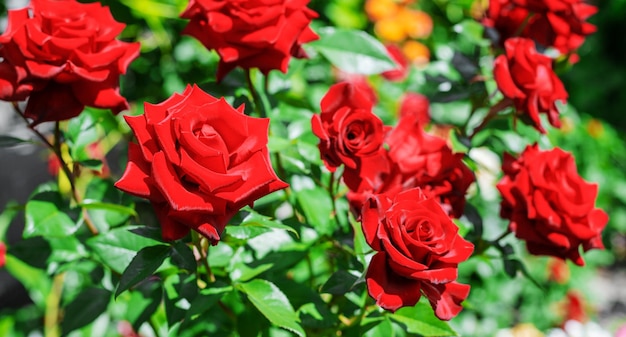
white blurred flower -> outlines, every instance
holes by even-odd
[[[563,329],[553,329],[548,333],[547,337],[612,337],[611,333],[605,330],[596,323],[594,322],[589,322],[584,324],[580,322],[574,320],[570,320],[565,323]]]

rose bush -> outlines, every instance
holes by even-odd
[[[252,205],[256,199],[288,186],[275,175],[270,162],[267,146],[268,119],[252,118],[243,114],[243,106],[236,110],[223,99],[218,99],[204,92],[196,86],[189,86],[182,94],[176,94],[160,104],[153,105],[146,103],[144,116],[125,117],[139,143],[129,143],[128,165],[124,174],[115,186],[128,193],[150,200],[159,219],[163,238],[167,240],[175,240],[184,237],[192,229],[200,233],[216,244],[224,228],[233,215],[246,205]]]
[[[595,201],[598,191],[597,185],[585,182],[578,174],[573,156],[558,148],[544,152],[536,145],[526,147],[518,159],[506,153],[502,168],[505,175],[497,186],[502,195],[501,216],[510,220],[510,228],[518,238],[525,241],[528,251],[533,254],[548,255],[570,260],[579,265],[584,265],[584,261],[580,254],[580,247],[585,251],[592,249],[604,249],[601,234],[608,220],[607,214],[602,210],[595,207]]]
[[[317,35],[309,28],[310,21],[317,17],[317,13],[306,7],[308,1],[296,0],[258,1],[247,0],[225,1],[212,0],[206,1],[191,0],[181,17],[190,20],[183,33],[195,37],[207,48],[216,51],[220,56],[217,74],[218,81],[237,66],[246,69],[257,68],[266,74],[271,70],[277,69],[285,73],[291,56],[305,58],[306,54],[300,45],[317,39]]]
[[[497,57],[494,64],[494,77],[498,87],[505,97],[513,101],[519,115],[543,134],[545,130],[541,124],[539,113],[545,113],[548,117],[550,124],[556,127],[560,127],[559,113],[556,104],[557,100],[565,103],[568,95],[562,83],[552,69],[552,59],[536,51],[533,41],[521,38],[512,38],[505,42],[506,53]]]
[[[369,265],[365,276],[369,293],[381,307],[393,311],[405,306],[414,306],[423,294],[427,297],[438,318],[448,320],[457,315],[461,310],[461,302],[469,295],[470,286],[456,282],[458,264],[468,259],[472,253],[475,246],[458,235],[458,227],[453,223],[434,198],[430,198],[418,188],[404,191],[396,195],[381,194],[369,198],[363,206],[361,219],[363,231],[367,242],[376,252]]]
[[[29,98],[24,114],[36,123],[64,120],[77,116],[87,106],[106,109],[110,109],[115,113],[128,109],[128,102],[119,93],[119,75],[125,73],[131,61],[139,55],[139,44],[123,42],[115,39],[124,29],[125,25],[114,20],[108,8],[98,3],[83,4],[72,0],[36,0],[27,8],[9,11],[7,30],[0,37],[0,99],[7,101],[20,101]]]

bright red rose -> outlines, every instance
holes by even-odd
[[[602,210],[594,207],[598,189],[597,185],[585,182],[578,174],[575,162],[572,155],[558,148],[547,151],[541,151],[536,144],[527,147],[517,160],[509,154],[504,155],[503,168],[504,176],[497,186],[502,195],[501,210],[502,218],[510,220],[510,229],[515,233],[516,237],[525,241],[529,252],[538,255],[548,255],[571,260],[578,265],[584,265],[584,261],[579,252],[580,245],[586,251],[596,248],[603,249],[601,234],[608,220],[607,214]]]
[[[423,127],[430,123],[429,102],[427,97],[423,95],[416,93],[408,92],[402,96],[399,111],[400,118],[411,116],[416,119],[419,124]]]
[[[6,260],[6,247],[4,243],[0,241],[0,268],[4,267]]]
[[[124,29],[125,25],[114,20],[108,8],[96,3],[83,4],[72,0],[33,0],[28,8],[9,11],[8,26],[5,32],[0,37],[0,99],[7,101],[19,101],[29,98],[24,114],[36,123],[63,120],[78,116],[85,106],[107,109],[111,109],[115,114],[128,108],[128,102],[119,94],[119,76],[124,73],[132,60],[138,56],[140,44],[117,41],[115,37]]]
[[[383,72],[381,75],[386,79],[390,81],[399,82],[405,80],[408,75],[409,71],[409,61],[404,55],[401,49],[396,45],[391,44],[386,46],[386,48],[389,54],[395,62],[397,66],[395,69]]]
[[[467,189],[475,180],[473,173],[462,160],[464,155],[460,153],[453,153],[446,140],[429,134],[424,131],[418,117],[410,115],[401,118],[398,124],[389,134],[385,141],[389,147],[388,154],[393,166],[398,166],[394,171],[401,177],[391,181],[399,181],[403,189],[419,187],[426,193],[438,198],[442,207],[452,216],[458,218],[463,214],[466,201],[465,196]],[[391,182],[392,186],[397,184]]]
[[[129,143],[128,163],[125,173],[115,186],[128,193],[150,200],[153,205],[160,222],[164,239],[175,240],[183,237],[192,229],[207,237],[215,244],[228,221],[243,207],[251,204],[258,198],[288,186],[277,177],[272,168],[267,147],[269,119],[248,117],[243,112],[243,106],[236,110],[223,99],[215,98],[195,86],[188,86],[182,95],[176,94],[160,104],[155,105],[146,103],[144,115],[126,118],[139,143]]]
[[[458,264],[468,259],[472,253],[474,248],[472,244],[459,235],[457,227],[433,198],[429,198],[417,188],[399,193],[393,197],[389,194],[374,195],[366,201],[362,209],[361,222],[367,243],[376,251],[366,272],[366,282],[369,293],[383,309],[394,311],[402,307],[415,305],[423,294],[427,297],[438,318],[448,320],[457,315],[462,309],[460,304],[469,294],[470,286],[456,282]]]
[[[309,27],[311,20],[317,17],[317,13],[306,7],[308,0],[232,0],[228,1],[216,0],[191,0],[180,17],[191,20],[182,33],[192,36],[197,39],[207,48],[216,51],[220,57],[217,74],[218,81],[237,66],[247,69],[252,68],[259,68],[265,75],[274,68],[286,73],[290,56],[301,58],[307,56],[301,45],[319,38]]]
[[[581,0],[490,0],[487,17],[483,22],[486,26],[495,28],[499,32],[501,41],[514,37],[525,37],[533,40],[545,47],[553,47],[565,54],[573,52],[582,45],[586,36],[596,31],[595,26],[584,21],[597,12],[597,7],[585,3]]]
[[[332,86],[321,101],[321,114],[314,114],[311,120],[313,133],[320,139],[318,146],[325,166],[333,173],[339,165],[345,164],[343,176],[344,181],[349,188],[357,190],[363,185],[375,184],[367,179],[377,176],[379,172],[386,172],[388,168],[384,148],[382,147],[385,129],[380,118],[372,112],[373,103],[367,93],[361,90],[358,86],[348,82],[344,82]]]
[[[537,52],[531,40],[520,38],[512,38],[505,42],[506,54],[498,56],[495,60],[494,69],[494,76],[498,87],[505,97],[513,100],[515,107],[522,118],[544,134],[546,130],[542,127],[539,113],[546,113],[550,124],[556,127],[560,127],[559,113],[555,102],[561,100],[564,104],[568,95],[562,83],[552,69],[552,59]]]

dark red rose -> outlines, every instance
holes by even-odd
[[[401,49],[396,45],[391,44],[385,46],[389,54],[395,62],[397,66],[395,69],[383,72],[381,75],[386,79],[390,81],[399,82],[404,80],[407,78],[409,71],[409,61],[404,55]]]
[[[150,200],[160,221],[163,239],[174,240],[184,237],[192,228],[216,243],[227,222],[243,207],[251,204],[258,198],[288,186],[277,177],[272,168],[267,147],[269,119],[248,117],[243,112],[243,106],[236,110],[223,99],[215,98],[195,86],[188,86],[182,95],[176,94],[160,104],[145,104],[145,114],[126,118],[139,143],[129,143],[128,163],[125,173],[115,186],[128,193]]]
[[[462,160],[464,155],[460,153],[453,153],[445,140],[425,132],[417,116],[409,115],[400,119],[398,125],[391,131],[386,139],[389,148],[388,153],[392,165],[398,168],[394,170],[400,177],[392,180],[391,186],[397,186],[398,179],[403,189],[419,187],[426,193],[438,198],[443,208],[452,216],[458,218],[463,214],[466,201],[465,196],[467,189],[475,180],[473,173]]]
[[[418,188],[405,191],[393,196],[385,194],[373,196],[366,201],[362,210],[361,222],[367,243],[376,251],[367,270],[366,277],[368,292],[382,308],[393,311],[405,306],[414,306],[423,294],[427,297],[438,318],[448,320],[454,317],[462,310],[461,303],[469,294],[470,286],[457,283],[458,264],[468,259],[473,252],[474,246],[458,234],[458,228],[434,199],[429,197]]]
[[[509,154],[504,155],[503,168],[504,176],[497,186],[502,195],[501,210],[502,218],[510,220],[510,229],[515,233],[516,237],[525,241],[529,252],[538,255],[548,255],[571,260],[578,265],[585,265],[579,251],[580,246],[586,251],[596,248],[603,249],[601,233],[608,221],[608,216],[604,211],[594,207],[598,189],[597,185],[585,182],[578,174],[575,162],[572,155],[558,148],[547,151],[541,151],[536,144],[527,147],[517,160]]]
[[[301,45],[319,38],[309,27],[311,20],[317,17],[317,13],[306,7],[308,0],[232,0],[228,1],[218,0],[191,0],[180,17],[191,20],[182,33],[192,36],[197,39],[207,48],[216,51],[220,57],[217,75],[218,81],[237,66],[247,69],[252,68],[259,68],[265,75],[274,68],[286,73],[290,56],[301,58],[307,56]]]
[[[514,37],[524,37],[534,40],[542,46],[555,48],[564,54],[572,53],[582,45],[586,36],[596,31],[595,26],[584,21],[597,12],[597,7],[585,3],[581,0],[490,0],[487,16],[483,22],[486,26],[495,28],[499,32],[501,41]]]
[[[0,241],[0,268],[4,267],[6,260],[6,247],[4,243]]]
[[[65,120],[79,115],[86,106],[106,109],[110,109],[115,113],[128,109],[128,102],[119,94],[119,75],[125,73],[129,63],[139,55],[139,44],[118,41],[114,38],[124,29],[125,25],[114,20],[108,8],[96,3],[83,4],[72,0],[33,0],[28,8],[9,11],[8,26],[5,32],[0,37],[0,99],[7,101],[19,101],[29,98],[24,114],[36,123]]]
[[[359,189],[362,184],[374,184],[366,179],[376,177],[379,172],[386,172],[388,168],[384,148],[382,147],[385,129],[380,118],[372,112],[373,103],[366,92],[362,91],[358,86],[348,82],[344,82],[332,86],[321,101],[321,113],[313,115],[311,121],[313,133],[320,139],[318,146],[325,166],[333,173],[339,165],[345,165],[343,176],[345,184],[352,189]]]
[[[400,118],[411,116],[416,119],[419,124],[423,127],[430,123],[429,102],[427,97],[423,95],[416,93],[408,92],[402,96],[399,111]]]
[[[560,127],[559,113],[555,101],[567,102],[568,94],[560,80],[552,69],[552,59],[537,52],[531,40],[520,38],[513,38],[505,42],[506,54],[498,56],[495,60],[494,69],[494,76],[498,87],[505,97],[512,100],[520,116],[542,133],[546,132],[541,123],[539,113],[546,113],[550,124],[556,127]]]

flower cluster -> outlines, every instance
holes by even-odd
[[[387,240],[386,236],[397,236],[383,231],[416,231],[417,237],[409,236],[419,247],[437,244],[430,239],[448,241],[445,245],[454,245],[457,230],[450,217],[460,217],[463,213],[466,191],[474,180],[473,172],[462,162],[463,154],[454,154],[444,139],[426,133],[423,129],[423,110],[427,110],[427,101],[415,105],[417,111],[405,110],[394,129],[385,125],[372,111],[373,102],[358,86],[346,82],[333,85],[321,101],[321,114],[312,116],[312,131],[320,139],[319,150],[326,167],[333,173],[339,165],[344,165],[342,177],[349,190],[348,197],[355,215],[361,219],[368,242],[376,251],[384,252],[377,240]],[[460,309],[459,304],[467,295],[469,288],[452,283],[456,278],[456,263],[468,259],[472,249],[459,237],[464,253],[458,253],[450,248],[437,246],[437,254],[406,248],[404,260],[410,261],[422,273],[400,272],[385,268],[387,255],[379,252],[368,272],[368,290],[383,308],[394,310],[402,306],[415,304],[423,290],[441,319],[449,319],[457,314]],[[375,208],[383,215],[395,201],[400,203],[395,209],[401,214],[416,206],[401,202],[400,194],[410,199],[419,196],[419,206],[435,213],[421,214],[424,223],[402,216],[403,220],[379,223],[379,218],[387,215],[365,216]],[[405,298],[390,300],[386,294],[401,289],[394,286],[396,282],[403,284],[403,288],[412,288]],[[445,278],[430,269],[445,268],[449,274]],[[433,234],[440,231],[448,233],[449,239]],[[453,264],[444,266],[438,262],[440,257]],[[422,225],[429,235],[420,236]],[[399,198],[394,201],[388,198],[395,195]],[[455,257],[448,261],[445,254]],[[439,300],[445,302],[444,306],[439,306]],[[395,243],[405,247],[408,243]],[[436,216],[429,221],[428,216]],[[380,275],[383,270],[387,276]]]
[[[545,134],[539,115],[541,113],[547,114],[550,124],[560,128],[559,115],[555,101],[567,101],[568,95],[561,81],[554,72],[551,58],[538,52],[535,43],[543,50],[549,47],[554,48],[563,54],[571,54],[570,61],[575,61],[577,57],[574,53],[584,41],[585,36],[595,31],[595,26],[583,21],[596,12],[596,7],[584,3],[580,0],[490,0],[486,18],[483,20],[483,24],[496,30],[500,37],[500,42],[505,48],[505,54],[498,56],[495,61],[494,76],[498,87],[507,100],[512,100],[520,118]]]
[[[116,113],[128,109],[128,102],[119,94],[119,75],[125,73],[131,61],[139,55],[139,44],[122,42],[115,39],[126,26],[114,20],[108,8],[98,3],[83,4],[72,0],[35,0],[27,8],[9,11],[7,30],[0,36],[0,99],[7,101],[20,101],[29,98],[24,114],[36,123],[65,120],[79,115],[86,106],[109,109]]]

